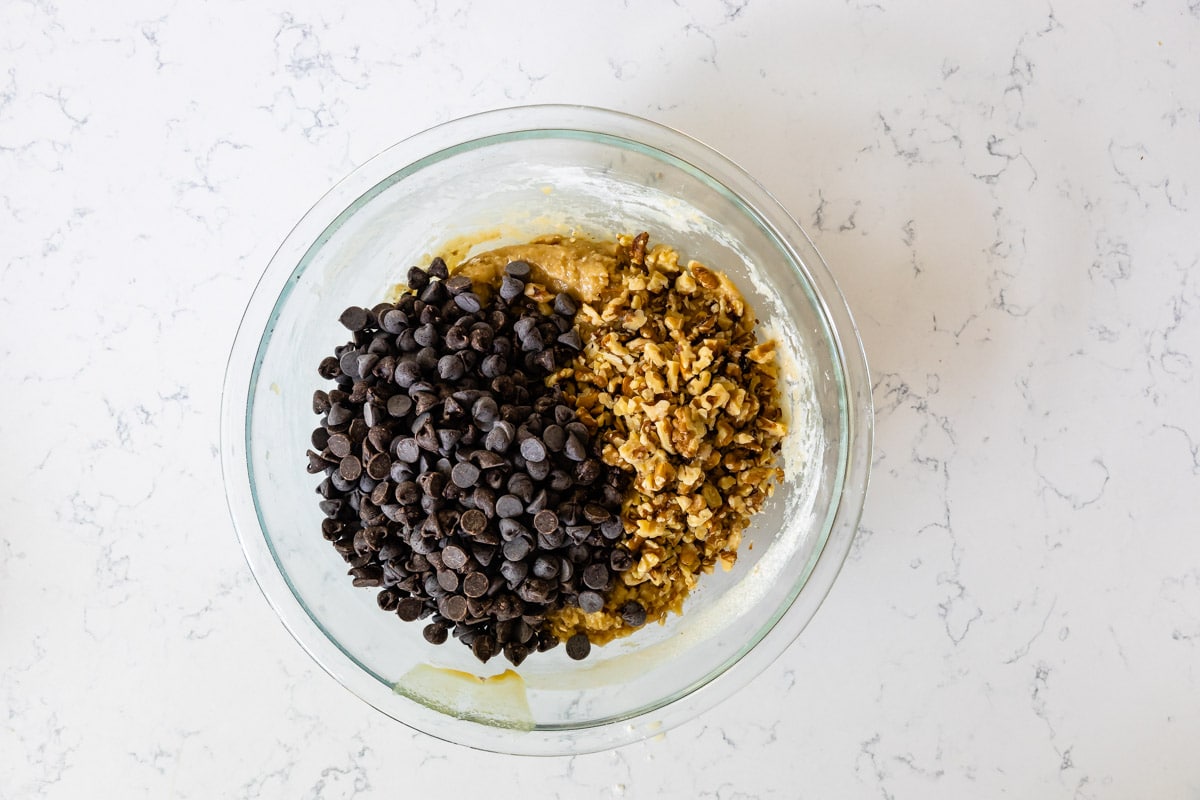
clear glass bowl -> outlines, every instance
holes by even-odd
[[[801,228],[757,182],[720,154],[678,132],[632,116],[585,107],[540,105],[489,112],[443,124],[391,147],[353,172],[318,202],[290,233],[264,272],[245,313],[229,360],[222,407],[222,462],[229,505],[247,560],[264,594],[292,635],[324,669],[366,702],[411,727],[443,739],[493,751],[527,754],[591,752],[652,736],[711,707],[754,678],[793,641],[816,611],[841,567],[858,523],[868,476],[872,425],[870,383],[857,329],[829,271]],[[457,642],[435,647],[424,642],[419,624],[406,624],[376,608],[375,591],[353,588],[342,560],[320,535],[315,478],[304,471],[310,431],[319,421],[310,408],[319,360],[348,337],[336,320],[346,305],[374,305],[416,265],[456,237],[493,232],[483,249],[568,229],[604,238],[644,230],[682,255],[728,273],[755,307],[763,328],[785,344],[784,402],[792,425],[783,449],[788,478],[747,532],[734,570],[705,576],[680,615],[594,650],[585,662],[570,661],[561,648],[529,657],[513,675],[501,657],[482,666]]]

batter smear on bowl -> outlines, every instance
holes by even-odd
[[[707,571],[732,568],[744,530],[783,476],[775,461],[786,430],[778,397],[774,341],[757,341],[753,312],[727,277],[693,261],[680,265],[677,252],[641,235],[606,242],[550,236],[489,251],[448,268],[442,259],[409,273],[409,288],[389,303],[345,310],[340,320],[355,336],[322,362],[319,373],[338,387],[314,394],[314,411],[323,418],[313,435],[308,470],[322,474],[323,533],[347,562],[356,585],[379,588],[379,606],[409,621],[425,619],[425,639],[436,644],[458,637],[482,662],[501,652],[513,663],[564,641],[570,658],[586,658],[591,648],[676,612]]]

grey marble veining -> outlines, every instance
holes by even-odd
[[[0,6],[0,360],[7,380],[0,402],[5,454],[0,479],[0,797],[362,798],[435,793],[451,796],[671,798],[1200,797],[1200,383],[1200,6],[1195,1],[990,4],[735,0],[640,4],[434,2],[251,4],[9,2]],[[622,109],[680,128],[717,147],[761,179],[807,228],[838,278],[859,324],[872,369],[877,418],[874,476],[859,538],[831,595],[802,638],[751,686],[709,713],[657,739],[598,755],[530,761],[472,752],[411,732],[359,702],[312,664],[282,628],[250,578],[225,509],[216,449],[219,394],[228,347],[256,278],[293,223],[342,175],[394,141],[440,121],[483,109],[534,102],[576,102]]]

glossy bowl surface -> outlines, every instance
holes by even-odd
[[[856,328],[829,270],[799,225],[757,182],[723,156],[679,132],[624,114],[577,106],[529,106],[490,112],[446,123],[395,145],[358,168],[315,204],[284,241],[262,276],[242,320],[228,365],[223,399],[221,449],[228,502],[247,559],[263,592],[287,628],[316,661],[355,695],[409,726],[443,739],[493,751],[527,754],[585,753],[652,736],[709,708],[751,680],[793,641],[816,611],[844,561],[861,513],[870,462],[872,413],[867,368]],[[763,333],[781,339],[785,375],[783,399],[791,423],[783,454],[787,479],[747,532],[734,570],[707,575],[680,615],[593,651],[585,662],[570,661],[561,648],[532,656],[513,672],[501,657],[481,666],[464,646],[426,644],[420,628],[377,610],[373,591],[352,587],[342,561],[320,535],[315,479],[304,470],[310,431],[318,422],[310,408],[318,361],[348,337],[336,320],[344,307],[379,303],[407,271],[458,237],[489,238],[478,250],[554,232],[578,232],[602,238],[639,231],[731,276],[756,310]]]

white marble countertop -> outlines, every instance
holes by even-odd
[[[517,3],[61,3],[8,1],[0,6],[0,423],[4,442],[0,503],[0,797],[365,798],[401,796],[763,798],[1200,798],[1200,181],[1200,7],[1195,0],[1006,3],[714,0],[651,4]],[[280,625],[250,577],[226,510],[217,457],[218,401],[228,347],[255,280],[292,224],[335,180],[389,144],[439,121],[487,108],[534,102],[590,103],[644,115],[702,138],[759,176],[813,235],[858,317],[873,373],[877,420],[875,471],[859,539],[828,601],[801,639],[748,690],[662,738],[603,754],[537,761],[477,753],[413,733],[360,702],[314,665]]]

